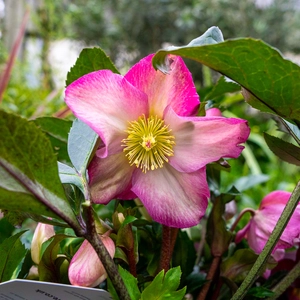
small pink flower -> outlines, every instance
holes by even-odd
[[[77,286],[89,287],[93,287],[97,286],[106,279],[107,275],[104,267],[97,254],[93,248],[87,240],[84,241],[76,253],[73,257],[70,263],[68,272],[69,278],[71,284]],[[112,239],[108,236],[101,236],[101,239],[108,251],[111,257],[113,257],[115,253],[115,245]]]
[[[246,120],[220,117],[196,117],[200,101],[190,73],[180,57],[169,55],[171,70],[168,76],[154,69],[151,62],[153,55],[149,55],[133,66],[124,77],[107,70],[102,70],[90,73],[78,79],[67,87],[65,101],[76,116],[87,124],[100,136],[102,143],[89,166],[90,189],[93,202],[105,204],[116,198],[126,200],[138,197],[145,206],[153,220],[172,227],[184,228],[196,225],[205,213],[210,193],[206,179],[206,165],[223,157],[237,158],[244,147],[240,145],[248,139],[249,129]]]
[[[273,191],[266,196],[262,201],[258,210],[256,210],[254,215],[245,227],[236,234],[236,243],[240,242],[244,236],[247,240],[249,245],[258,255],[262,251],[279,218],[283,210],[291,195],[291,193],[283,191]],[[299,242],[300,234],[300,205],[299,203],[288,224],[275,247],[273,253],[274,258],[278,261],[284,256],[284,249],[289,248]]]
[[[50,238],[55,235],[55,233],[53,225],[46,224],[42,223],[38,223],[33,236],[31,246],[31,253],[32,261],[36,263],[38,265],[41,259],[41,250],[42,244]]]

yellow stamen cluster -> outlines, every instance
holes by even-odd
[[[171,130],[164,123],[160,118],[151,116],[147,118],[143,115],[136,121],[130,122],[127,130],[128,136],[127,138],[122,140],[123,150],[131,165],[136,165],[136,167],[141,169],[145,173],[150,170],[154,170],[159,167],[162,168],[164,163],[169,161],[167,157],[173,156],[173,145],[175,145],[174,136],[170,134]]]

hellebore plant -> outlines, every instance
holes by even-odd
[[[154,69],[151,63],[153,55],[149,55],[131,68],[124,77],[107,70],[100,70],[83,76],[67,87],[65,100],[75,116],[90,126],[100,137],[102,142],[88,169],[90,181],[91,200],[95,203],[106,204],[114,198],[126,200],[138,197],[146,208],[153,220],[170,227],[184,228],[196,225],[205,213],[207,207],[209,192],[206,176],[206,165],[223,157],[234,158],[238,157],[249,134],[249,128],[246,121],[241,119],[217,117],[198,117],[197,112],[200,102],[190,73],[180,57],[172,55],[168,57],[171,68],[170,74],[166,75]]]
[[[238,243],[245,237],[247,240],[250,247],[257,254],[261,253],[275,226],[279,218],[291,195],[291,193],[277,190],[279,191],[274,191],[265,196],[261,202],[258,210],[254,211],[250,210],[253,213],[251,219],[247,225],[237,233],[235,241]],[[300,204],[298,204],[289,222],[272,252],[275,259],[278,260],[282,259],[284,255],[284,249],[290,248],[299,243],[300,239],[300,231],[299,227],[300,221]],[[250,211],[246,208],[243,213]]]

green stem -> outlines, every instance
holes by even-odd
[[[272,300],[276,299],[289,287],[290,287],[293,282],[299,277],[300,277],[300,260],[287,275],[287,276],[282,279],[272,290],[274,293],[271,297],[266,300]]]
[[[96,230],[95,224],[93,216],[92,205],[86,207],[87,231],[84,236],[89,242],[93,247],[104,266],[109,277],[120,299],[121,300],[131,300],[127,290],[125,285],[118,271],[117,267],[99,236]]]
[[[299,181],[292,194],[276,225],[267,242],[263,250],[258,257],[252,268],[243,282],[237,291],[233,296],[231,300],[238,300],[243,299],[246,294],[248,290],[252,285],[256,279],[258,275],[262,270],[267,260],[276,244],[289,221],[292,215],[298,204],[300,196],[300,181]]]

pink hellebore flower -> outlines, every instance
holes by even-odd
[[[149,55],[132,67],[124,77],[107,70],[102,70],[90,73],[78,79],[67,87],[65,101],[76,116],[90,126],[100,137],[103,143],[97,152],[89,167],[91,194],[93,202],[105,204],[115,198],[127,200],[138,196],[154,220],[168,226],[182,228],[196,225],[205,213],[209,195],[209,190],[206,178],[206,165],[223,157],[237,158],[244,147],[239,144],[246,142],[249,134],[249,128],[245,120],[219,117],[196,117],[200,102],[190,73],[180,57],[169,56],[171,67],[170,74],[166,75],[154,69],[151,63],[153,55]]]
[[[84,240],[82,244],[76,253],[73,257],[70,263],[68,273],[69,279],[71,284],[76,286],[91,287],[95,287],[97,286],[106,279],[107,275],[106,271],[97,254],[93,248],[87,240]],[[102,241],[107,249],[111,257],[113,257],[115,253],[115,245],[112,239],[108,236],[100,236]]]
[[[259,208],[246,226],[236,234],[236,243],[240,242],[244,236],[247,238],[249,246],[258,254],[262,251],[279,218],[283,210],[291,195],[291,193],[277,190],[279,191],[274,191],[265,196],[261,203]],[[273,251],[274,258],[278,261],[284,256],[284,249],[292,247],[299,242],[300,234],[300,203],[298,205]]]
[[[42,244],[50,238],[55,235],[55,233],[53,225],[46,224],[42,223],[38,223],[35,230],[32,240],[31,247],[31,253],[32,261],[36,263],[38,265],[41,259],[41,250]]]

